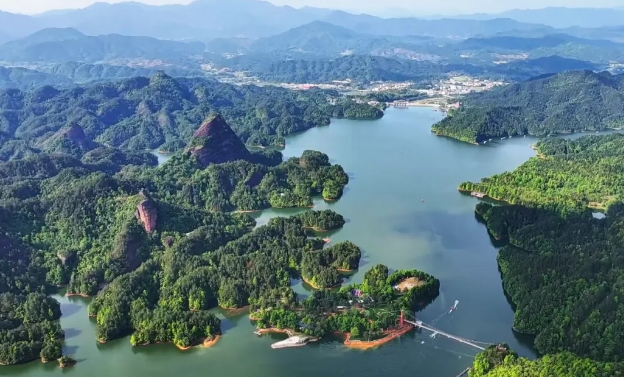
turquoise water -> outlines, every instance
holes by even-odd
[[[344,215],[348,223],[340,230],[328,233],[332,241],[351,240],[363,249],[361,269],[350,278],[360,282],[364,271],[378,263],[384,263],[392,269],[421,269],[434,275],[442,281],[439,298],[419,315],[426,323],[448,311],[456,299],[460,301],[457,311],[443,317],[434,324],[438,328],[465,338],[486,342],[505,342],[524,356],[535,357],[530,341],[512,333],[513,311],[503,292],[496,260],[497,251],[485,229],[474,217],[475,198],[458,193],[456,188],[463,181],[472,180],[513,169],[535,154],[528,144],[536,141],[531,138],[517,138],[476,146],[434,136],[429,127],[443,115],[428,108],[413,108],[407,110],[389,109],[383,119],[372,121],[334,120],[330,126],[316,128],[287,138],[285,157],[296,156],[308,148],[328,153],[332,162],[341,164],[351,177],[342,199],[331,203],[315,200],[316,209],[330,208]],[[169,377],[177,374],[222,377],[316,377],[320,374],[335,376],[375,376],[404,375],[428,377],[453,377],[470,364],[477,351],[439,336],[432,340],[427,332],[413,332],[374,351],[347,350],[336,340],[331,339],[305,347],[275,350],[269,347],[279,336],[258,337],[252,334],[254,328],[245,314],[223,320],[223,338],[212,348],[180,351],[170,344],[132,348],[127,337],[101,346],[94,339],[94,324],[86,314],[87,299],[58,297],[63,313],[62,324],[67,334],[66,349],[80,361],[75,367],[61,371],[57,366],[35,363],[2,369],[3,375],[33,377],[63,375],[99,377],[122,376],[147,377]],[[268,210],[254,215],[260,225],[277,215],[289,215],[300,210]],[[295,290],[302,295],[309,294],[309,288],[295,281]]]

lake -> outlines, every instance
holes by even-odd
[[[316,209],[331,208],[344,216],[347,222],[343,229],[329,233],[332,242],[350,240],[362,247],[363,255],[360,270],[350,278],[360,282],[364,272],[377,263],[383,263],[391,269],[419,269],[432,274],[441,280],[440,296],[418,316],[426,322],[434,321],[437,328],[464,338],[485,342],[507,343],[522,356],[536,357],[530,339],[512,333],[513,309],[504,294],[496,261],[497,250],[484,227],[473,215],[477,199],[458,193],[457,187],[462,181],[475,180],[514,168],[535,154],[528,145],[536,140],[528,137],[496,141],[485,146],[476,146],[433,135],[429,127],[443,115],[426,107],[405,109],[388,109],[384,118],[373,121],[334,120],[330,126],[316,128],[287,138],[286,157],[299,156],[306,148],[328,153],[332,162],[341,164],[351,179],[341,200],[331,203],[315,200]],[[66,370],[36,362],[25,365],[2,368],[3,375],[31,377],[74,376],[105,377],[115,376],[156,377],[207,375],[214,377],[266,377],[371,376],[406,375],[428,377],[453,377],[472,363],[476,350],[442,337],[430,338],[428,332],[413,332],[375,350],[363,351],[346,349],[334,338],[304,347],[274,350],[269,345],[282,337],[272,336],[258,337],[252,334],[254,328],[245,314],[227,318],[221,313],[224,335],[214,347],[180,351],[170,344],[133,348],[127,338],[100,345],[95,341],[95,323],[87,317],[86,307],[88,299],[59,297],[63,314],[61,322],[66,332],[66,353],[73,354],[79,364]],[[296,213],[300,210],[268,210],[255,215],[259,224],[265,224],[272,216]],[[309,294],[309,288],[294,281],[296,291],[303,296]],[[447,314],[456,299],[460,301],[456,311]]]

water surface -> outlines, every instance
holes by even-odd
[[[531,138],[516,138],[476,146],[434,136],[429,127],[443,115],[428,108],[388,109],[385,118],[373,121],[334,120],[330,126],[316,128],[287,138],[286,157],[300,155],[306,148],[326,152],[334,163],[340,163],[351,177],[342,200],[332,203],[316,200],[316,209],[330,208],[342,214],[348,221],[343,229],[330,233],[331,241],[351,240],[361,246],[364,252],[360,269],[351,279],[361,281],[364,271],[378,263],[384,263],[392,269],[421,269],[441,279],[441,290],[439,298],[419,315],[426,323],[448,311],[456,299],[460,301],[457,311],[435,322],[436,327],[459,336],[485,342],[506,342],[523,356],[535,357],[529,339],[521,339],[512,332],[513,311],[503,292],[496,260],[497,251],[483,226],[474,217],[475,198],[458,193],[456,188],[462,181],[475,180],[514,168],[535,154],[528,144],[536,141]],[[170,344],[132,348],[127,337],[101,346],[94,339],[94,323],[86,316],[87,299],[58,297],[63,311],[62,324],[67,334],[66,349],[80,361],[75,367],[62,371],[56,366],[37,363],[2,369],[3,375],[33,377],[66,375],[97,377],[123,376],[142,377],[200,376],[225,377],[254,377],[385,376],[453,377],[470,364],[477,350],[440,337],[432,340],[427,332],[414,332],[376,350],[363,351],[344,349],[337,340],[329,340],[306,347],[274,350],[269,347],[278,337],[255,337],[253,327],[246,315],[223,319],[224,335],[214,348],[180,351]],[[277,215],[289,215],[299,210],[268,210],[255,215],[260,225]],[[308,288],[295,281],[295,290],[303,295],[310,294]]]

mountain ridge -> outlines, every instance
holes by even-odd
[[[490,35],[500,31],[534,29],[542,25],[520,22],[509,19],[478,21],[450,19],[430,20],[411,18],[401,18],[387,19],[364,14],[358,15],[342,11],[333,11],[321,8],[304,8],[298,9],[287,6],[278,6],[264,1],[248,0],[238,0],[225,2],[218,0],[199,0],[186,5],[167,5],[155,6],[132,2],[124,2],[111,4],[97,3],[85,8],[58,12],[46,12],[35,17],[8,13],[0,13],[0,33],[19,38],[44,28],[74,28],[87,35],[117,34],[179,40],[188,39],[206,40],[221,37],[260,37],[274,35],[295,27],[317,20],[325,21],[357,31],[378,34],[404,35],[415,34],[438,36],[471,36],[477,34],[485,34]]]

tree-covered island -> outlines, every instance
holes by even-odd
[[[214,344],[221,333],[221,322],[210,309],[251,307],[274,313],[299,307],[290,279],[301,278],[320,288],[339,286],[344,280],[339,272],[358,269],[361,253],[359,246],[347,241],[328,246],[314,232],[336,229],[346,224],[342,216],[332,211],[308,211],[293,217],[272,219],[268,224],[254,229],[254,219],[240,212],[275,207],[312,207],[312,196],[339,198],[349,178],[340,165],[332,165],[327,155],[316,151],[304,151],[301,156],[283,161],[280,151],[250,152],[219,113],[202,122],[183,149],[158,168],[152,154],[108,147],[91,140],[81,126],[73,124],[54,132],[46,142],[46,151],[34,150],[31,156],[0,163],[0,319],[0,364],[58,360],[63,365],[70,365],[71,358],[61,358],[64,334],[58,322],[61,313],[58,302],[47,295],[65,286],[69,295],[94,296],[88,308],[96,323],[96,338],[100,343],[129,335],[134,346],[170,341],[182,349],[201,343],[207,346]],[[400,277],[378,268],[366,275],[368,280],[360,289],[383,305],[413,309],[436,296],[439,283],[427,275],[409,271],[417,287],[400,296],[390,287]],[[368,314],[355,310],[348,329],[376,336],[388,324],[371,315],[374,325],[367,325]],[[346,296],[342,293],[325,292],[333,303],[342,302]],[[320,307],[310,301],[305,301],[310,313]]]
[[[365,273],[364,280],[361,284],[350,284],[337,289],[315,291],[311,296],[300,302],[296,300],[284,300],[267,305],[267,303],[252,303],[250,318],[254,319],[259,329],[285,329],[314,337],[321,337],[337,333],[348,334],[345,344],[360,348],[379,345],[409,330],[412,325],[398,326],[398,320],[401,310],[411,313],[421,310],[438,296],[440,283],[433,276],[417,270],[400,270],[389,274],[388,266],[376,265]]]
[[[432,131],[437,135],[450,137],[463,141],[476,144],[495,138],[502,138],[526,135],[546,136],[552,134],[619,128],[624,124],[624,75],[613,75],[608,72],[570,71],[544,77],[540,77],[506,86],[496,88],[491,91],[472,94],[462,99],[462,105],[460,109],[451,113],[441,121],[432,126]]]

